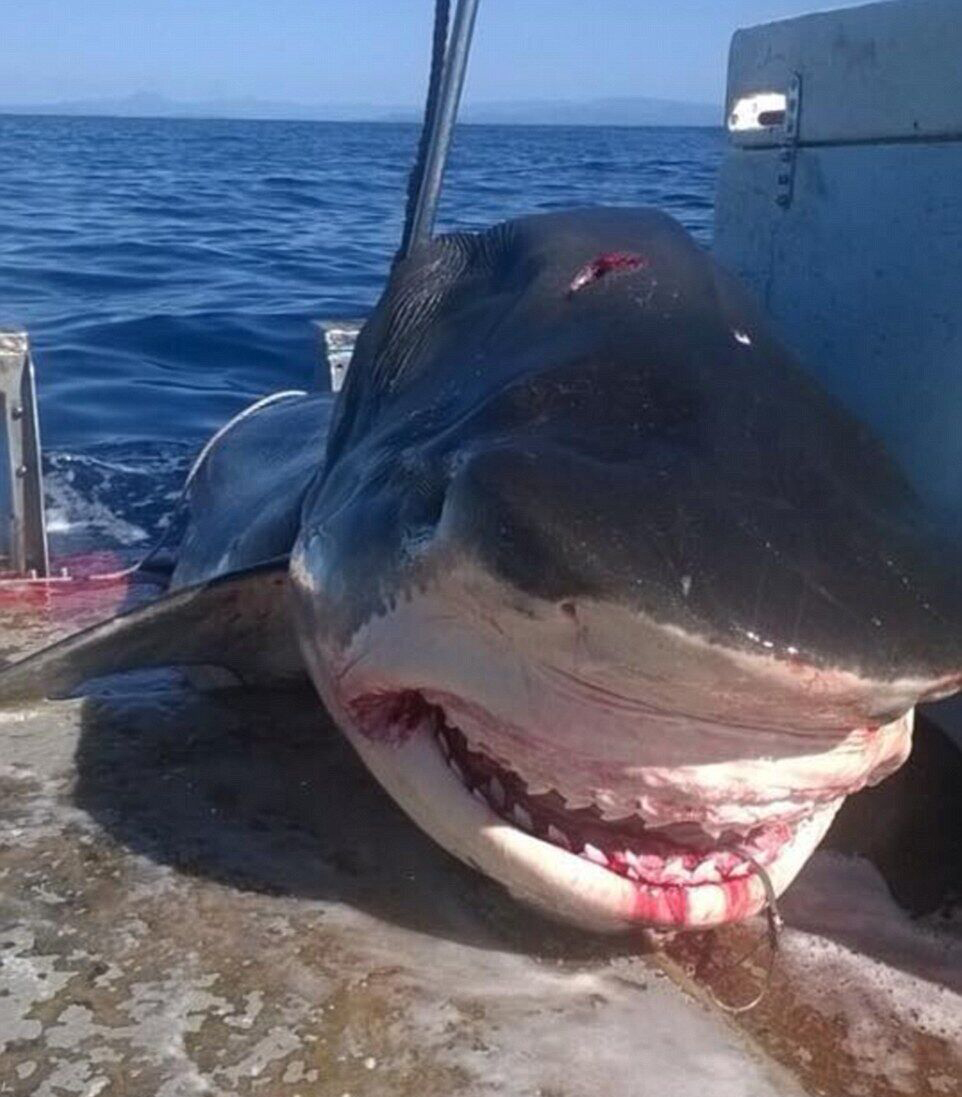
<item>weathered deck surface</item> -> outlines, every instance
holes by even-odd
[[[0,716],[0,1093],[48,1097],[178,1097],[189,1094],[350,1095],[508,1095],[640,1097],[789,1097],[793,1094],[960,1094],[962,951],[948,932],[917,931],[897,915],[872,873],[830,855],[816,860],[787,905],[793,923],[770,999],[739,1026],[680,986],[701,945],[693,939],[674,946],[669,957],[641,957],[638,942],[594,941],[556,929],[529,915],[425,839],[378,790],[309,694],[196,693],[170,674],[144,676],[86,701],[47,703]],[[839,877],[854,879],[862,913],[854,923],[835,902]],[[17,630],[0,647],[34,644],[48,629],[8,618]],[[715,936],[716,958],[736,947],[752,928]],[[826,934],[872,952],[871,960],[835,943]]]

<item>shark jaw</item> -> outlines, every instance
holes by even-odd
[[[841,671],[805,676],[769,657],[728,653],[677,632],[664,644],[665,629],[608,607],[578,606],[579,644],[568,643],[571,612],[492,599],[490,587],[461,583],[400,598],[341,645],[313,626],[324,616],[302,612],[317,601],[299,599],[302,647],[322,699],[373,775],[403,810],[447,851],[504,886],[513,896],[562,921],[605,933],[641,927],[696,930],[740,920],[760,912],[769,900],[763,871],[776,895],[785,890],[819,843],[846,795],[889,775],[911,750],[912,704],[922,691],[917,682],[872,683]],[[841,717],[872,708],[899,716],[839,726]],[[664,666],[682,667],[681,690],[665,686]],[[690,712],[668,708],[668,693],[685,702]],[[776,712],[784,714],[773,728],[758,722]],[[298,593],[314,592],[295,571]]]
[[[641,813],[609,821],[598,808],[569,808],[556,791],[530,793],[518,776],[483,753],[469,748],[463,735],[446,723],[443,710],[410,691],[359,698],[342,716],[342,726],[370,771],[405,812],[450,853],[502,884],[514,897],[561,921],[602,933],[639,927],[693,931],[747,918],[765,908],[768,894],[758,867],[765,871],[777,896],[789,885],[823,837],[844,797],[836,788],[794,796],[791,812],[752,826],[733,826],[715,836],[689,821],[649,826]],[[886,773],[909,752],[911,713],[879,732],[890,748],[881,767]],[[875,780],[875,769],[864,780]]]

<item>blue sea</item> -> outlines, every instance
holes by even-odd
[[[415,125],[0,116],[0,326],[29,330],[36,360],[48,490],[49,522],[54,550],[147,544],[162,531],[192,456],[209,434],[243,406],[267,392],[312,385],[317,354],[312,320],[363,316],[377,299],[400,236],[406,183],[419,131]],[[652,205],[677,216],[702,242],[710,243],[714,189],[724,141],[722,131],[689,129],[465,126],[456,131],[438,229],[475,229],[520,214],[590,204]]]

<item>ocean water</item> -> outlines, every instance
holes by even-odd
[[[148,543],[162,530],[191,457],[210,433],[247,403],[272,390],[312,385],[316,356],[312,319],[363,316],[377,298],[400,235],[406,182],[419,131],[412,125],[0,116],[0,326],[28,329],[37,363],[53,548]],[[710,243],[714,187],[724,140],[721,130],[465,126],[456,133],[438,229],[473,229],[525,213],[589,204],[652,205],[677,216],[702,242]]]

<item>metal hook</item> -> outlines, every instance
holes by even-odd
[[[766,939],[769,946],[769,958],[761,988],[754,998],[745,1003],[735,1004],[724,1002],[716,993],[713,987],[709,985],[707,991],[714,1004],[727,1013],[735,1015],[746,1013],[757,1007],[764,998],[770,988],[776,956],[779,948],[779,936],[784,924],[777,905],[777,899],[773,885],[767,872],[750,854],[737,847],[731,847],[748,861],[761,881],[766,894],[767,934],[736,960],[721,969],[720,975],[724,976],[738,969],[756,954]]]

